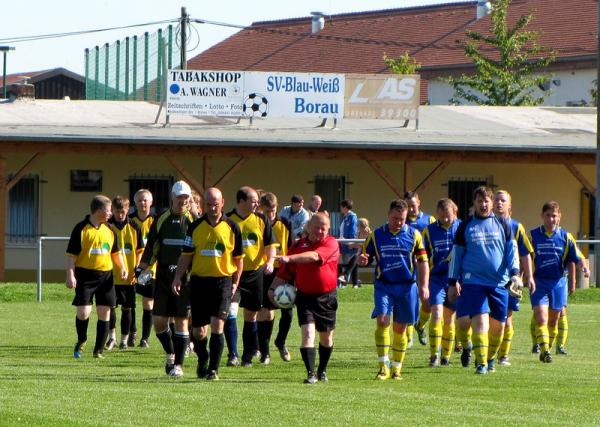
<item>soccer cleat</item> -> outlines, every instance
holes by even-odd
[[[476,366],[475,374],[482,375],[483,375],[488,373],[488,370],[485,364],[480,364]]]
[[[183,375],[183,371],[181,366],[179,365],[174,365],[168,375],[172,377],[182,377]]]
[[[253,358],[255,358],[259,360],[260,360],[262,355],[261,354],[260,350],[256,350],[253,356]]]
[[[381,380],[386,380],[390,378],[391,376],[390,368],[384,364],[385,365],[380,366],[380,368],[378,374],[376,375],[376,379]]]
[[[556,348],[556,354],[559,355],[568,355],[568,354],[564,346],[560,345],[559,344]]]
[[[174,367],[175,365],[172,363],[165,363],[165,372],[168,376],[169,375],[171,371]]]
[[[503,356],[499,358],[498,363],[499,365],[506,366],[511,366],[511,364],[509,360],[508,356]]]
[[[146,339],[142,339],[141,341],[140,339],[139,347],[144,348],[148,348],[150,347],[148,341]]]
[[[198,362],[196,372],[198,378],[206,378],[207,376],[208,371],[207,368],[207,362],[203,363],[202,364],[199,360]],[[215,371],[210,371],[213,372]]]
[[[252,362],[250,361],[246,361],[242,360],[241,365],[242,367],[247,368],[251,368],[252,366]]]
[[[102,359],[104,358],[104,354],[103,356],[102,352],[94,352],[93,354],[93,358]]]
[[[216,371],[214,370],[210,370],[206,376],[206,380],[211,381],[219,381],[219,377]]]
[[[288,362],[291,360],[291,356],[288,350],[285,346],[281,346],[280,348],[279,346],[277,347],[281,358],[284,362]]]
[[[83,350],[86,343],[84,342],[82,343],[76,343],[73,350],[73,357],[77,359],[79,359],[83,357]]]
[[[430,367],[439,367],[440,365],[440,359],[438,355],[434,355],[430,357],[429,366]]]
[[[131,333],[128,338],[127,345],[130,347],[135,347],[136,333]]]
[[[417,332],[418,339],[420,344],[423,345],[427,345],[428,340],[427,333],[424,327],[422,330],[415,327],[415,331]]]
[[[325,372],[322,372],[318,373],[318,381],[321,382],[327,383],[328,381],[327,373]]]
[[[402,380],[401,371],[402,370],[398,367],[394,367],[393,369],[392,367],[391,377],[389,377],[393,380]]]
[[[490,373],[496,372],[496,370],[495,366],[496,360],[494,359],[492,359],[487,361],[487,371]]]
[[[317,376],[314,372],[310,371],[309,373],[308,371],[307,377],[304,381],[305,384],[315,384],[318,380]]]
[[[239,361],[238,357],[234,355],[229,355],[228,358],[226,365],[226,366],[231,367],[235,367],[239,366]]]
[[[463,349],[460,357],[461,359],[461,363],[464,368],[469,367],[469,366],[471,359],[471,349],[467,347]]]
[[[414,342],[412,338],[413,337],[410,337],[407,343],[407,349],[411,349],[413,346]]]
[[[124,341],[122,341],[119,345],[119,350],[127,350],[128,348],[128,343]]]
[[[271,361],[269,354],[264,356],[260,358],[260,363],[264,365],[269,365]]]
[[[536,354],[540,353],[540,345],[537,343],[532,346],[532,351],[531,349],[532,354]]]
[[[105,349],[108,351],[109,351],[113,350],[116,345],[116,340],[112,338],[109,338],[105,345]]]
[[[443,357],[442,357],[440,362],[440,366],[450,366],[450,359]]]
[[[545,351],[541,353],[539,357],[539,360],[544,363],[551,363],[552,361],[552,357],[549,351]]]

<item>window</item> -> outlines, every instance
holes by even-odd
[[[454,201],[459,208],[458,217],[463,221],[467,219],[469,215],[469,210],[472,205],[472,194],[475,188],[483,185],[487,185],[487,179],[483,178],[474,178],[472,179],[462,179],[450,180],[448,183],[448,197]]]
[[[330,214],[330,231],[331,235],[339,238],[339,228],[341,221],[341,215],[339,212],[340,202],[346,198],[345,191],[347,182],[345,176],[316,176],[314,180],[315,194],[320,195],[322,199],[322,209],[327,210]]]
[[[72,192],[102,192],[102,170],[71,170],[70,187]]]
[[[174,181],[173,176],[159,176],[137,175],[129,176],[129,197],[131,201],[131,206],[134,207],[134,194],[140,189],[144,188],[149,190],[153,196],[153,213],[159,213],[170,207],[170,191]]]
[[[29,175],[23,177],[10,189],[8,197],[7,224],[7,242],[12,243],[34,243],[37,238],[38,234],[39,183],[39,179],[37,175]]]

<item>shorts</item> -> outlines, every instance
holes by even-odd
[[[263,294],[262,307],[269,310],[274,310],[279,308],[274,305],[271,301],[268,295],[269,289],[275,278],[277,274],[278,269],[274,269],[274,271],[272,274],[268,275],[265,274],[263,278]]]
[[[206,277],[192,276],[189,283],[190,294],[192,326],[196,328],[210,324],[212,316],[222,320],[226,320],[228,316],[232,295],[232,281],[231,277]]]
[[[135,285],[135,289],[136,293],[144,297],[152,299],[154,296],[154,285],[155,279],[151,279],[144,285],[137,284]]]
[[[508,301],[508,291],[504,286],[496,287],[472,284],[462,284],[461,294],[457,298],[456,308],[457,318],[465,316],[473,317],[480,314],[489,313],[490,317],[500,322],[505,322],[507,317]]]
[[[312,323],[314,323],[315,327],[318,332],[327,332],[335,329],[336,323],[336,313],[338,306],[336,290],[328,293],[315,295],[309,294],[304,294],[299,291],[297,293],[295,303],[297,308],[298,322],[300,326]]]
[[[511,312],[519,311],[520,309],[520,299],[514,297],[509,294],[508,299],[508,310],[513,311]]]
[[[536,291],[530,295],[532,308],[539,305],[548,305],[551,310],[558,311],[562,310],[567,304],[567,297],[568,293],[567,284],[567,280],[564,276],[556,280],[536,278],[534,275],[536,286]]]
[[[116,297],[114,288],[112,271],[99,271],[76,267],[74,272],[77,283],[75,290],[75,296],[72,302],[73,306],[86,306],[91,305],[94,298],[97,306],[105,306],[114,307],[116,303]]]
[[[136,304],[136,294],[134,285],[119,285],[114,285],[116,297],[116,306],[120,305],[124,308],[135,308]]]
[[[448,282],[448,278],[445,276],[441,276],[431,275],[429,283],[429,291],[430,295],[429,299],[429,303],[432,307],[434,305],[439,305],[443,304],[443,306],[455,312],[456,307],[456,303],[450,303],[447,296],[449,287]]]
[[[181,280],[182,284],[180,291],[180,295],[175,295],[172,291],[171,286],[175,272],[168,267],[163,268],[159,267],[156,273],[156,277],[154,289],[154,297],[153,316],[172,317],[184,318],[188,317],[190,304],[189,301],[189,287],[186,282],[186,276],[184,275]]]
[[[263,298],[263,286],[264,268],[260,267],[259,269],[251,271],[244,271],[241,276],[238,288],[240,295],[240,307],[244,308],[248,310],[258,312],[262,308]]]
[[[408,324],[413,324],[417,321],[419,308],[419,301],[416,283],[404,284],[389,284],[376,281],[374,285],[374,308],[370,317],[375,318],[381,315],[385,315],[389,316],[393,314],[393,320],[395,323]]]

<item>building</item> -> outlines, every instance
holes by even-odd
[[[36,99],[61,99],[68,97],[72,100],[76,100],[85,99],[85,81],[84,77],[68,70],[64,68],[56,68],[54,69],[31,72],[26,72],[11,74],[6,76],[7,98],[10,98],[13,93],[14,85],[26,83],[34,86],[34,95]],[[0,85],[0,94],[4,88]]]

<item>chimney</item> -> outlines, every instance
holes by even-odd
[[[312,16],[312,26],[311,30],[312,34],[315,34],[321,31],[324,27],[325,22],[324,18],[324,14],[322,12],[315,11],[311,12],[310,12]]]
[[[484,0],[478,0],[476,10],[476,19],[478,20],[490,14],[492,10],[492,6],[490,1]]]
[[[35,100],[35,86],[28,83],[30,77],[22,76],[20,82],[8,85],[7,86],[7,96],[10,101],[21,100]]]

